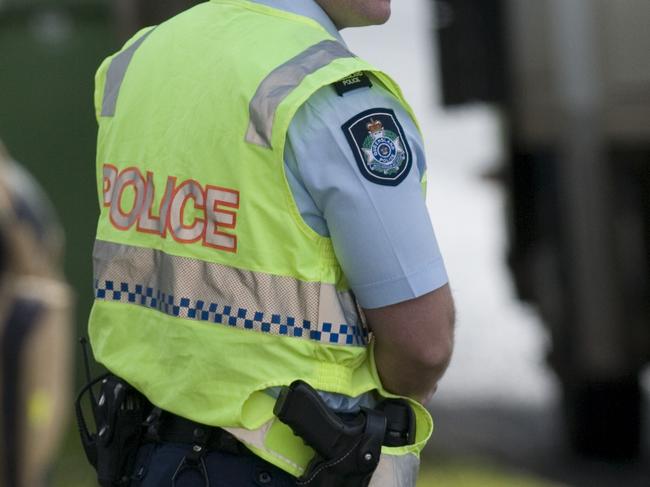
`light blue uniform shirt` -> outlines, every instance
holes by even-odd
[[[285,166],[287,178],[299,210],[306,223],[319,234],[331,237],[337,257],[359,303],[363,308],[377,308],[419,297],[447,283],[447,276],[421,190],[420,180],[426,168],[422,139],[414,122],[398,100],[371,75],[372,88],[358,88],[339,96],[331,85],[320,89],[301,107],[290,125],[285,153]],[[341,126],[356,115],[373,108],[388,108],[394,111],[411,149],[413,164],[408,176],[398,186],[386,186],[375,183],[363,177],[355,159],[352,148]],[[259,3],[308,17],[318,22],[333,36],[344,43],[333,22],[314,0],[254,0]]]
[[[300,108],[290,126],[285,152],[285,172],[296,203],[305,222],[320,235],[331,237],[337,257],[359,303],[363,308],[377,308],[419,297],[446,284],[447,276],[422,194],[420,181],[426,167],[422,138],[414,122],[398,100],[371,75],[372,88],[358,88],[339,96],[331,85],[320,89]],[[393,109],[411,149],[413,161],[410,173],[399,185],[391,186],[377,184],[363,177],[354,156],[352,147],[345,136],[342,125],[357,115],[374,108]],[[345,44],[332,21],[314,0],[252,0],[265,5],[308,17],[318,22],[335,38]],[[330,407],[339,411],[352,411],[361,406],[372,407],[374,400],[371,394],[353,398],[338,394],[321,393]],[[277,397],[280,388],[273,388],[267,392]]]

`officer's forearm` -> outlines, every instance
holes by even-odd
[[[366,309],[365,313],[374,336],[375,344],[375,359],[380,377],[385,388],[391,392],[411,397],[422,402],[426,401],[435,391],[438,382],[444,373],[449,363],[453,349],[454,319],[454,308],[449,286],[445,285],[437,290],[415,299],[378,309]]]

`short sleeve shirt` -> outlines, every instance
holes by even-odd
[[[304,220],[317,232],[331,237],[338,260],[361,306],[367,308],[376,308],[416,298],[447,283],[447,276],[422,193],[421,178],[426,168],[423,144],[415,124],[396,98],[371,77],[372,87],[362,87],[339,96],[332,86],[324,87],[312,96],[298,112],[290,126],[285,157],[287,177]],[[357,148],[346,135],[344,125],[354,122],[356,116],[363,124],[365,115],[375,109],[382,111],[391,110],[403,131],[413,161],[406,177],[396,185],[383,185],[366,178],[354,153]]]
[[[420,181],[426,169],[424,149],[420,133],[411,117],[401,104],[377,79],[367,75],[371,85],[338,92],[331,86],[322,87],[299,109],[290,126],[285,152],[285,172],[296,203],[303,219],[317,233],[331,238],[335,252],[352,290],[363,308],[377,308],[416,298],[440,287],[447,282],[447,275],[427,210]],[[379,162],[370,154],[366,159],[361,146],[372,134],[366,127],[368,120],[379,121],[368,117],[375,112],[392,114],[392,133],[400,135],[391,147],[409,151],[409,169],[396,184],[383,184],[368,172],[367,162]],[[261,3],[312,18],[343,43],[332,22],[314,0],[299,2],[283,0],[255,0]],[[352,137],[351,126],[358,128]]]

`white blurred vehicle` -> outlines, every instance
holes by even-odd
[[[562,384],[569,437],[574,448],[585,454],[612,459],[627,459],[639,454],[642,397],[638,377],[650,358],[650,55],[650,3],[646,0],[439,0],[437,4],[444,102],[451,106],[480,100],[495,103],[502,109],[508,158],[503,173],[509,197],[510,249],[508,258],[521,299],[535,303],[551,333],[553,344],[549,359]]]

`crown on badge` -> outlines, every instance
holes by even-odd
[[[367,124],[367,128],[370,134],[379,132],[383,130],[383,125],[379,120],[375,120],[371,118],[370,122]]]

